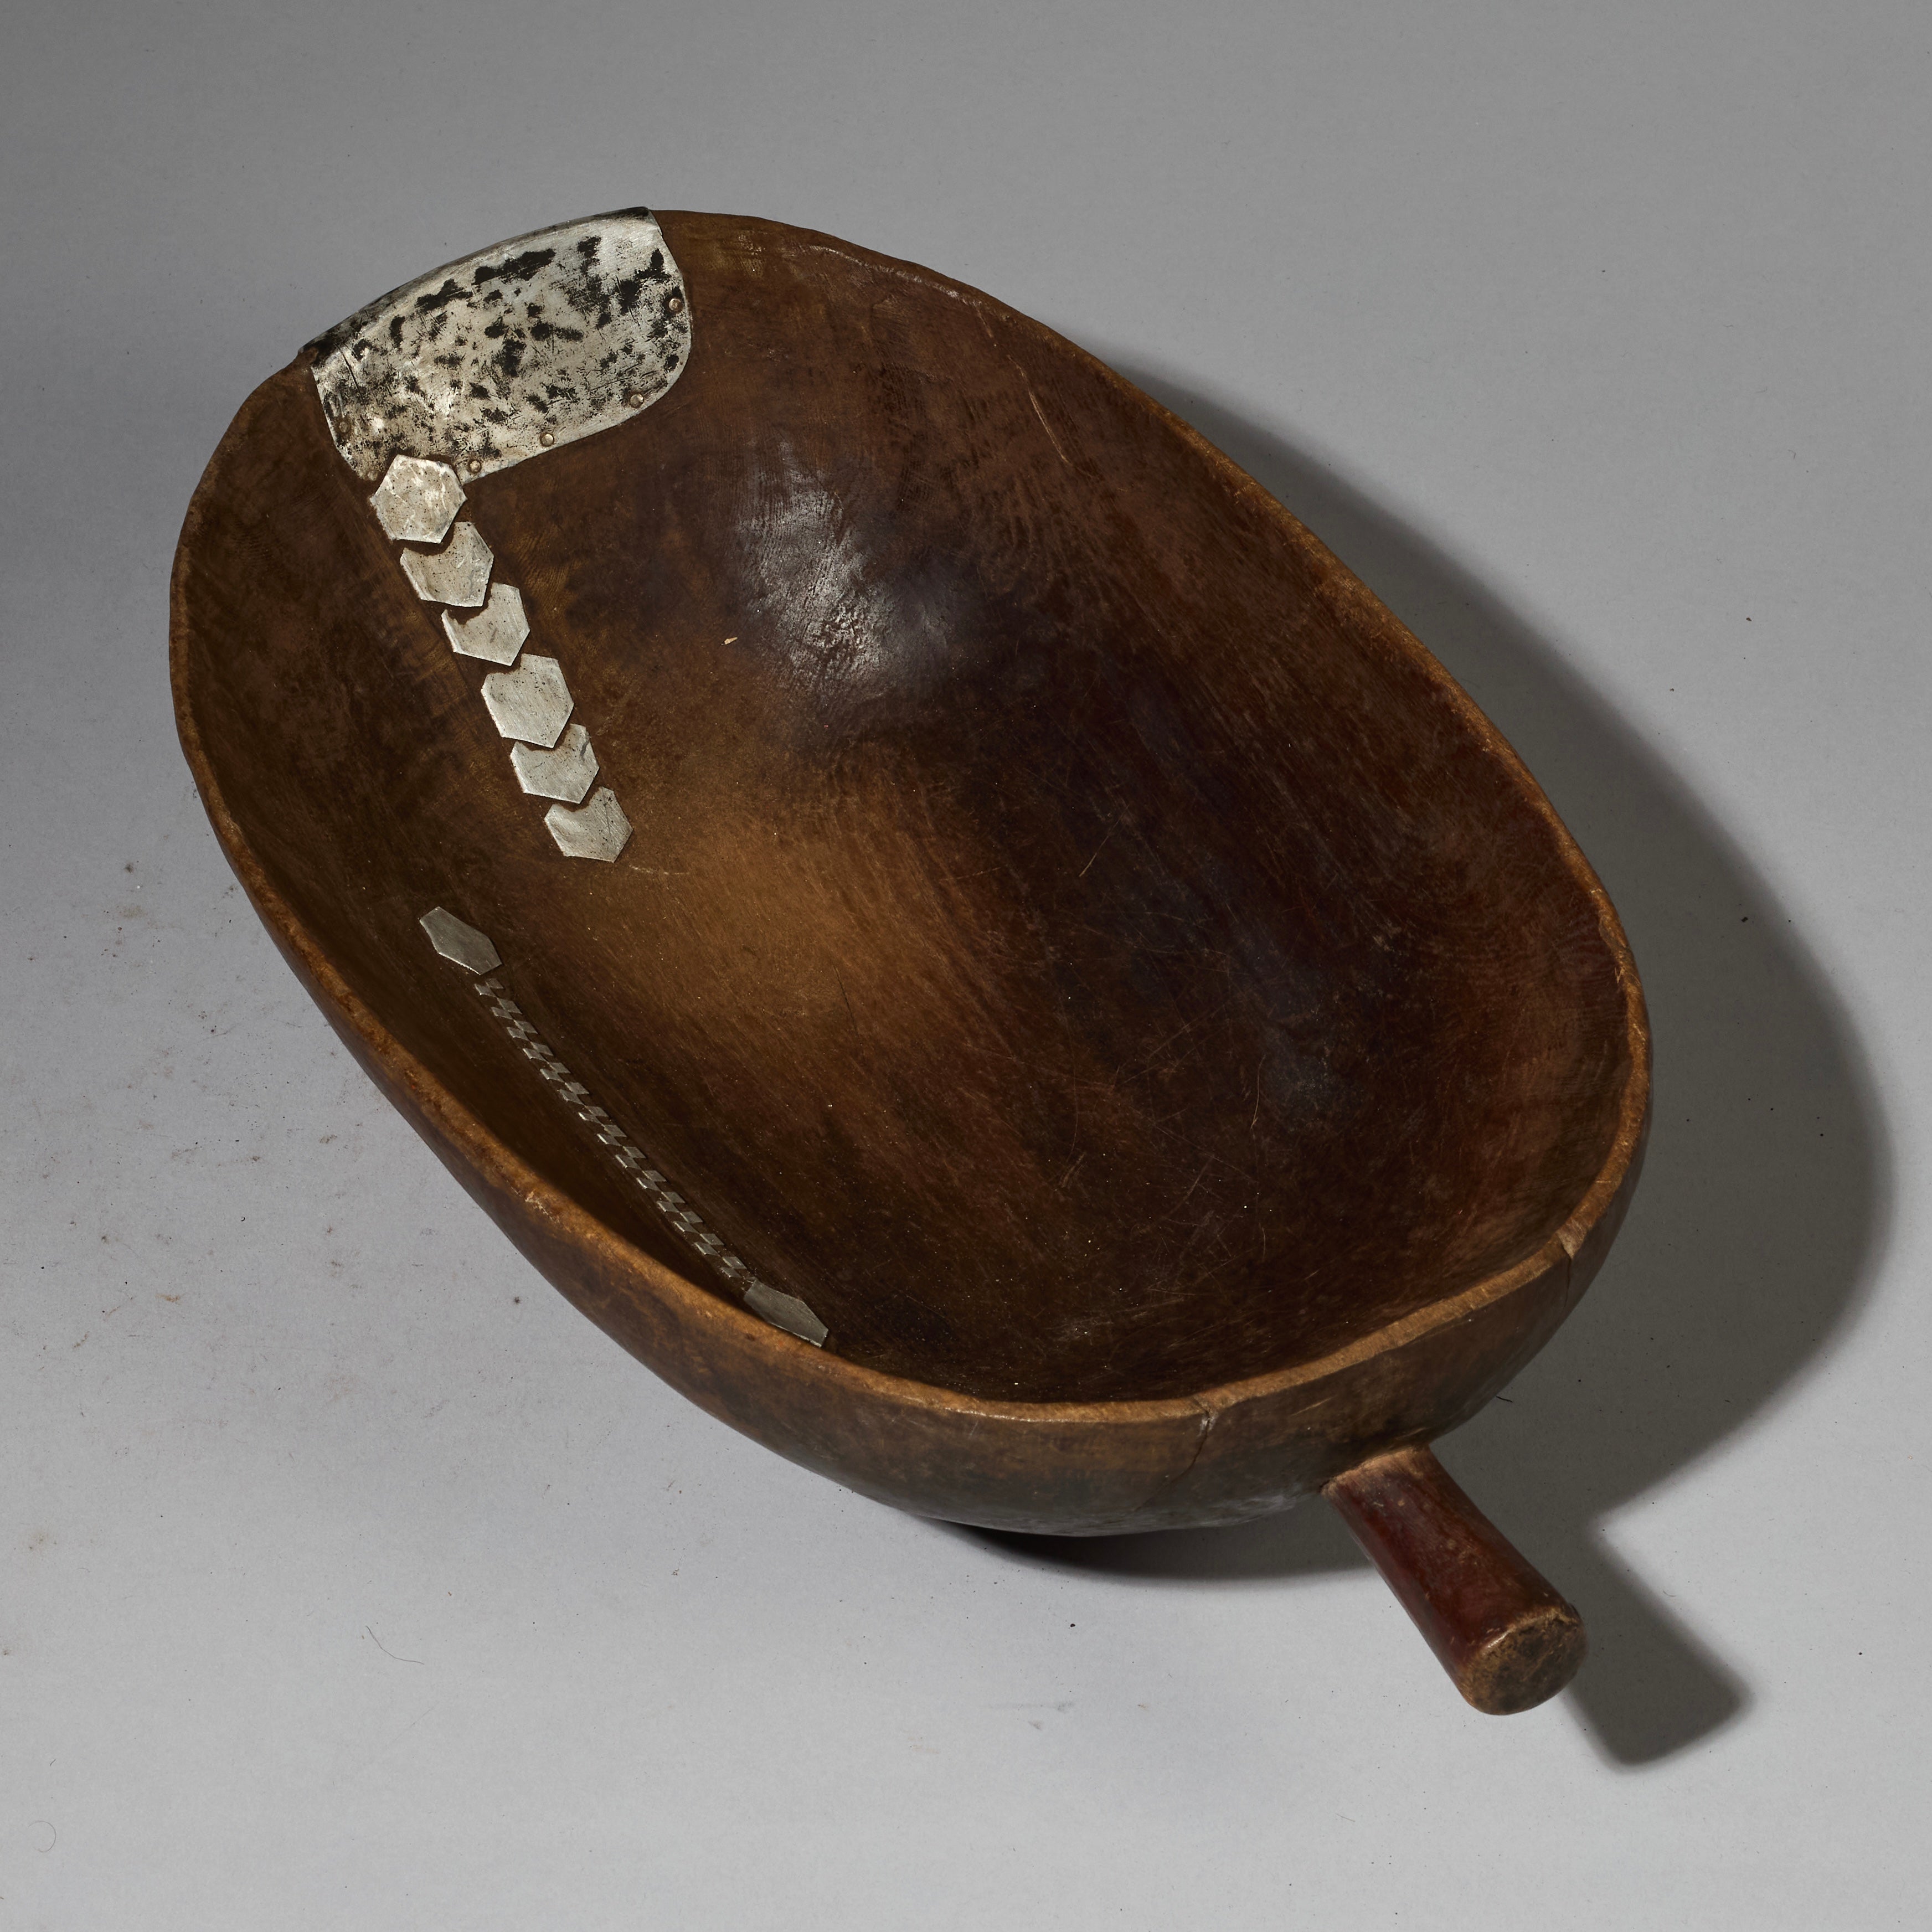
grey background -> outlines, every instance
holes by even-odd
[[[1926,1101],[1927,365],[1932,17],[1921,4],[873,5],[16,4],[0,64],[4,655],[0,1576],[0,1928],[1042,1926],[1876,1927],[1921,1922],[1928,1874]],[[1090,346],[1188,416],[1310,522],[1430,642],[1528,758],[1610,886],[1644,968],[1657,1030],[1658,1113],[1647,1177],[1618,1249],[1578,1316],[1445,1460],[1586,1612],[1595,1654],[1562,1700],[1506,1723],[1465,1712],[1384,1592],[1318,1506],[1244,1531],[1059,1547],[904,1520],[779,1462],[693,1412],[604,1340],[527,1270],[337,1049],[228,878],[175,745],[166,685],[166,577],[188,495],[232,412],[305,338],[395,283],[511,232],[636,201],[760,214],[824,229],[980,284]]]

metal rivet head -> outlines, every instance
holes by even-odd
[[[472,457],[468,460],[467,467],[469,472],[473,476],[480,475],[484,467],[483,462],[480,458]]]
[[[641,392],[633,390],[627,394],[626,400],[628,406],[634,409],[643,407],[645,399]]]
[[[544,430],[540,434],[539,442],[542,447],[548,448],[554,446],[555,440],[554,433],[549,430]]]
[[[668,298],[666,305],[668,312],[674,315],[681,314],[684,307],[683,298],[680,295],[674,293]]]

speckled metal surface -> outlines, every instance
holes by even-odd
[[[664,395],[688,359],[692,322],[681,276],[649,211],[634,208],[520,236],[440,268],[383,296],[313,342],[312,372],[338,448],[358,475],[374,483],[398,455],[448,463],[464,478],[483,476],[616,424]]]

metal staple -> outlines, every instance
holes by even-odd
[[[574,1078],[508,994],[501,980],[493,975],[472,982],[474,989],[506,1030],[581,1120],[591,1126],[620,1169],[632,1180],[685,1243],[727,1276],[734,1289],[744,1294],[783,1295],[757,1276],[705,1224],[626,1132],[602,1106],[590,1102],[590,1090]],[[823,1345],[807,1334],[800,1338]]]

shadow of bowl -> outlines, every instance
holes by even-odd
[[[1654,1762],[1710,1734],[1747,1708],[1749,1688],[1622,1562],[1599,1526],[1604,1516],[1672,1477],[1756,1418],[1818,1362],[1857,1310],[1884,1244],[1892,1182],[1886,1133],[1861,1048],[1844,1010],[1765,883],[1680,781],[1519,616],[1432,543],[1274,432],[1162,373],[1114,359],[1114,366],[1234,459],[1310,528],[1430,646],[1519,751],[1596,867],[1621,914],[1645,981],[1655,1047],[1656,1108],[1644,1179],[1617,1246],[1593,1290],[1539,1359],[1449,1445],[1454,1467],[1508,1534],[1581,1608],[1592,1629],[1592,1657],[1568,1696],[1605,1760],[1627,1768]],[[1146,1583],[1268,1582],[1364,1564],[1330,1511],[1309,1509],[1233,1528],[1081,1540],[958,1532],[1021,1559]]]

